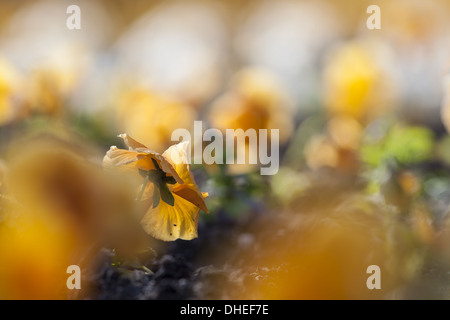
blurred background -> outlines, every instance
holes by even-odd
[[[450,283],[450,135],[450,2],[443,0],[377,0],[381,12],[381,30],[369,30],[365,24],[370,15],[365,11],[374,1],[290,0],[171,1],[77,0],[14,1],[0,0],[0,262],[0,299],[448,299]],[[203,120],[204,129],[280,129],[280,169],[274,176],[261,176],[257,165],[192,165],[192,169],[200,190],[208,193],[209,216],[201,211],[197,240],[162,242],[143,233],[136,218],[135,189],[102,171],[102,158],[111,145],[124,146],[117,135],[124,132],[160,154],[172,145],[171,132],[182,127],[192,131],[195,120]],[[82,266],[82,290],[66,290],[67,267],[73,263]],[[81,30],[69,30],[66,26],[67,8],[74,3],[81,8]],[[377,264],[381,271],[381,290],[368,290],[366,268]]]

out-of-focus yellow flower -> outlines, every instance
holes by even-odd
[[[82,265],[80,258],[90,239],[82,237],[83,233],[77,221],[72,217],[82,213],[68,212],[78,210],[82,201],[77,178],[82,179],[79,171],[73,172],[74,168],[67,155],[62,154],[60,145],[48,141],[44,144],[42,140],[29,141],[10,151],[7,158],[8,168],[4,175],[3,199],[0,222],[0,259],[2,263],[0,267],[0,299],[67,299],[66,282],[68,275],[66,271],[68,266],[74,264]],[[73,188],[69,187],[75,179]]]
[[[353,118],[346,116],[335,116],[328,121],[325,134],[316,135],[311,137],[305,146],[304,153],[306,163],[310,169],[316,170],[325,167],[333,168],[338,170],[347,172],[354,171],[358,168],[358,162],[357,151],[360,145],[360,141],[363,133],[363,128],[359,122]]]
[[[50,219],[46,212],[41,212],[37,209],[30,208],[30,211],[24,211],[21,207],[15,206],[15,210],[8,210],[8,216],[3,217],[4,221],[0,225],[0,258],[2,262],[0,266],[0,299],[67,299],[66,281],[69,275],[66,271],[69,265],[80,263],[73,255],[75,250],[78,246],[74,236],[61,224],[61,220],[55,219]]]
[[[209,114],[209,120],[212,126],[225,132],[226,129],[254,129],[258,131],[260,129],[280,129],[280,143],[287,141],[292,133],[293,127],[293,116],[288,107],[288,101],[279,84],[271,75],[263,70],[257,69],[250,68],[244,69],[237,73],[232,84],[230,91],[226,93],[215,101]]]
[[[11,65],[4,59],[0,58],[0,125],[8,123],[14,120],[18,115],[19,111],[18,96],[19,76]]]
[[[6,185],[8,193],[14,197],[17,201],[26,207],[43,209],[37,211],[57,213],[64,216],[74,226],[81,226],[80,230],[87,231],[88,226],[92,227],[93,219],[98,216],[100,209],[100,204],[96,203],[94,195],[97,191],[92,189],[99,186],[99,177],[94,168],[83,157],[84,153],[74,144],[62,140],[50,138],[36,139],[29,140],[33,142],[23,143],[10,152],[8,159],[8,173],[6,177]]]
[[[410,196],[417,195],[420,190],[421,186],[419,178],[412,172],[410,171],[402,171],[397,175],[396,179],[399,185],[404,193],[410,195]]]
[[[191,129],[198,113],[190,106],[172,97],[156,94],[148,90],[140,89],[134,89],[123,94],[119,99],[118,120],[120,129],[127,132],[146,145],[151,145],[157,151],[161,152],[173,144],[171,137],[173,131],[180,128]]]
[[[317,135],[310,139],[305,147],[305,156],[306,162],[309,167],[314,170],[323,167],[335,167],[338,165],[339,157],[338,152],[334,145],[323,135]]]
[[[362,135],[363,131],[363,127],[354,119],[350,117],[341,116],[337,116],[330,119],[327,125],[327,130],[329,135],[336,145],[342,148],[351,150],[355,150],[359,147],[360,143],[360,139]]]
[[[327,167],[339,170],[345,172],[354,172],[358,167],[358,159],[354,148],[348,148],[348,145],[340,145],[328,135],[320,134],[312,137],[307,143],[304,150],[304,154],[306,163],[310,169],[315,170]],[[349,137],[341,139],[340,143],[347,143],[354,138]],[[334,134],[338,135],[338,133]]]
[[[395,106],[396,92],[396,86],[391,71],[388,67],[389,63],[388,54],[385,54],[386,48],[381,44],[375,41],[355,42],[346,43],[331,51],[329,59],[325,66],[324,73],[324,101],[326,108],[330,115],[336,115],[352,117],[357,120],[363,123],[367,123],[376,117],[382,115],[391,110]]]
[[[128,214],[122,214],[134,210],[133,195],[125,190],[127,181],[121,178],[121,184],[116,183],[104,174],[101,167],[87,160],[97,153],[75,140],[52,137],[46,138],[31,138],[28,142],[18,143],[18,146],[9,152],[8,163],[8,170],[5,176],[5,184],[6,194],[26,208],[40,208],[37,212],[47,212],[62,218],[72,227],[77,234],[87,242],[94,241],[103,244],[111,239],[111,234],[115,233],[116,238],[120,238],[118,225],[124,225],[124,219],[131,220]]]
[[[384,220],[382,212],[362,212],[361,209],[356,210],[347,205],[344,209],[310,216],[292,215],[287,217],[290,225],[279,240],[268,242],[263,256],[247,260],[249,264],[262,265],[269,269],[276,270],[268,274],[268,280],[251,282],[243,296],[231,297],[239,299],[385,299],[400,285],[408,281],[420,270],[421,258],[414,251],[414,237],[406,226],[392,220]],[[370,265],[379,265],[381,273],[381,290],[369,290],[366,284],[370,275],[366,271]],[[386,223],[390,225],[386,230]]]
[[[75,84],[75,75],[66,70],[62,70],[55,68],[41,68],[33,71],[29,79],[29,89],[28,102],[31,112],[57,117],[63,114],[67,97]]]
[[[135,206],[134,195],[121,188],[128,182],[122,178],[120,184],[107,178],[101,167],[88,161],[94,154],[91,149],[70,138],[61,138],[54,136],[39,136],[15,143],[13,148],[7,154],[8,169],[5,174],[0,205],[0,259],[2,263],[0,267],[0,298],[50,299],[67,298],[66,281],[69,276],[66,272],[68,266],[74,264],[86,269],[90,268],[96,263],[95,254],[100,247],[115,247],[120,258],[149,245],[139,233],[141,229],[138,223],[133,224],[133,211]],[[84,296],[89,290],[82,277],[82,290],[77,292],[77,297]]]
[[[391,61],[391,56],[382,42],[366,40],[345,43],[330,52],[330,57],[325,66],[323,78],[324,102],[329,119],[326,128],[327,133],[320,138],[313,138],[309,141],[305,150],[306,161],[310,168],[315,169],[325,166],[350,171],[357,168],[357,153],[363,132],[364,126],[379,117],[393,111],[397,102],[397,89],[394,74],[389,68]]]
[[[68,108],[70,99],[80,83],[80,80],[89,66],[90,61],[90,56],[84,47],[76,43],[61,43],[55,46],[52,51],[46,54],[29,69],[26,85],[26,96],[28,108],[30,113],[47,115],[53,117],[59,117],[65,114],[66,109]]]
[[[397,45],[408,45],[420,43],[426,44],[434,40],[435,37],[441,35],[441,32],[446,29],[448,16],[448,3],[444,5],[444,1],[439,0],[431,2],[416,0],[399,0],[386,3],[383,9],[383,13],[389,23],[389,27],[382,31],[389,33]]]
[[[104,167],[119,167],[131,170],[144,176],[144,184],[138,199],[145,203],[148,207],[141,223],[145,231],[154,237],[166,241],[172,241],[179,238],[189,240],[197,237],[197,227],[200,209],[208,212],[204,199],[208,195],[200,192],[191,173],[188,156],[190,147],[188,142],[183,142],[172,146],[161,155],[152,151],[145,146],[125,134],[121,134],[120,136],[129,148],[129,150],[125,150],[112,146],[104,158]]]
[[[253,68],[248,68],[240,71],[236,74],[232,83],[230,90],[217,99],[213,104],[209,113],[208,118],[211,126],[220,130],[225,133],[227,129],[243,129],[245,133],[249,129],[254,129],[259,140],[259,129],[279,129],[279,143],[282,144],[289,139],[293,131],[293,114],[289,106],[290,103],[287,98],[280,85],[272,75],[264,70]],[[228,173],[233,174],[240,174],[247,173],[258,166],[247,163],[245,164],[232,164],[227,166]],[[258,150],[252,149],[253,146],[245,139],[244,143],[238,143],[244,140],[238,139],[238,142],[235,146],[235,153],[240,152],[247,155],[251,153],[257,153]],[[268,136],[270,143],[270,130]]]

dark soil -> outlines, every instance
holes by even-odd
[[[91,272],[88,278],[88,284],[91,289],[89,295],[83,297],[89,299],[224,299],[236,297],[236,294],[244,292],[246,285],[253,281],[260,281],[264,276],[265,268],[244,266],[242,259],[246,250],[253,250],[255,245],[255,235],[251,230],[250,226],[264,220],[259,213],[252,214],[245,219],[232,219],[224,213],[218,212],[215,217],[207,222],[200,220],[198,228],[199,238],[189,241],[179,240],[162,244],[162,248],[146,266],[153,274],[140,269],[132,270],[113,266],[114,256],[113,251],[105,249],[98,253],[100,264],[95,272]]]

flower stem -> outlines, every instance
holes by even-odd
[[[148,182],[149,182],[149,178],[150,177],[146,176],[145,177],[142,184],[141,188],[138,195],[136,199],[136,201],[138,201],[142,199],[143,193],[145,189]]]

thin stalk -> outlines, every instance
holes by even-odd
[[[138,195],[136,199],[136,201],[140,201],[141,200],[145,189],[148,182],[149,182],[149,178],[150,177],[146,176],[145,177],[142,184],[141,188]]]

